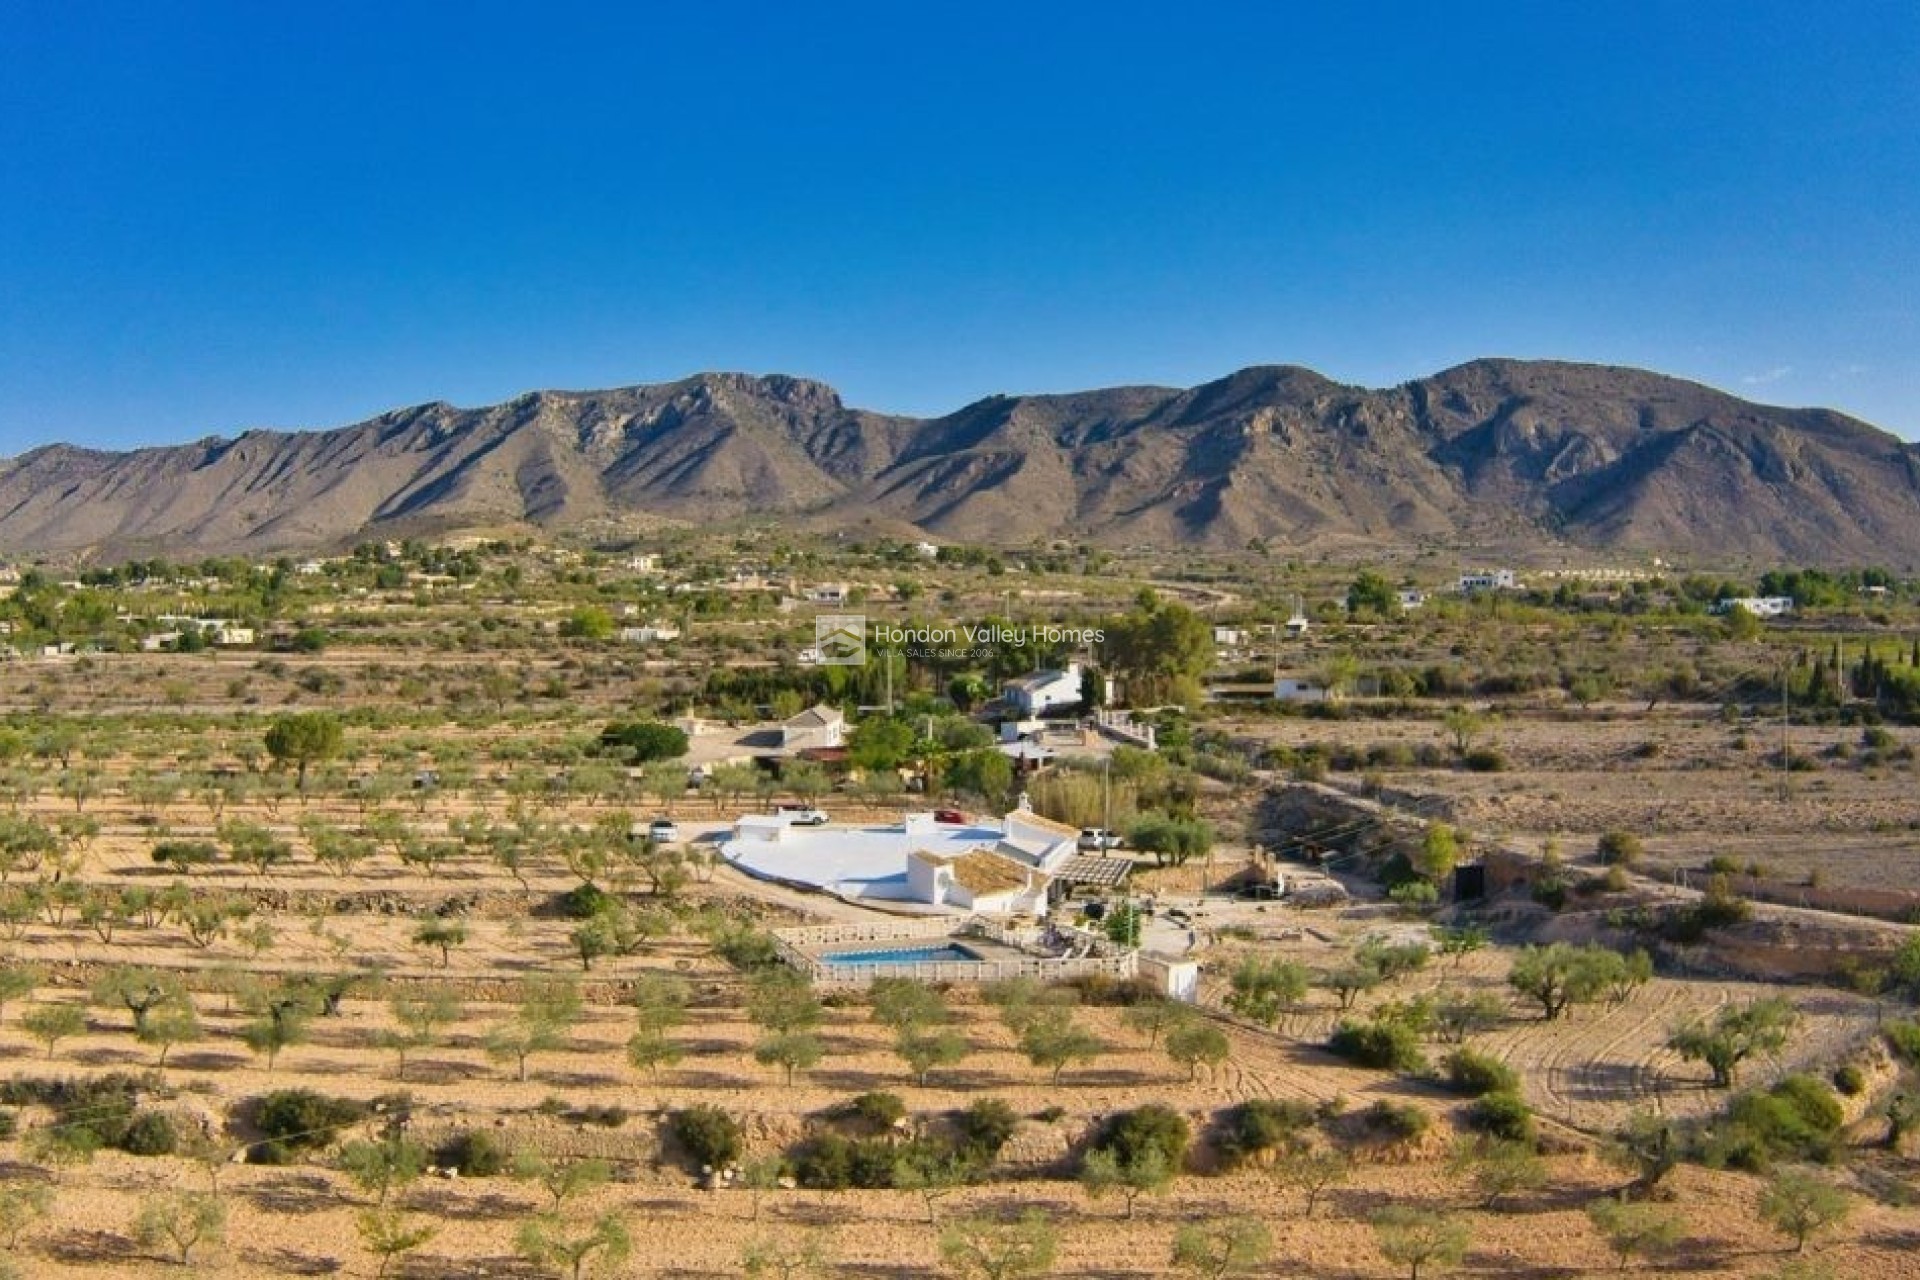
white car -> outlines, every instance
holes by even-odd
[[[1122,845],[1122,836],[1102,828],[1082,828],[1078,840],[1078,848],[1082,851],[1105,851],[1119,849]]]
[[[677,825],[671,820],[663,818],[652,821],[647,828],[647,837],[656,844],[673,844],[679,842],[680,834]]]
[[[802,805],[781,805],[776,812],[785,817],[790,825],[811,826],[825,825],[829,820],[828,815],[822,810],[815,807]]]

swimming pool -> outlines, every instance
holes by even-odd
[[[961,945],[950,942],[946,944],[822,954],[819,958],[822,964],[838,967],[866,967],[946,962],[978,962],[984,959],[981,955]]]

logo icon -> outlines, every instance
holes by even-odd
[[[817,661],[823,665],[864,665],[866,658],[866,624],[864,615],[818,615],[815,620],[815,642],[812,650],[818,655]]]

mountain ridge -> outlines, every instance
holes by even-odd
[[[434,400],[328,430],[265,431],[117,452],[53,443],[0,462],[0,552],[97,557],[323,550],[380,533],[521,525],[557,530],[611,517],[703,524],[781,514],[823,529],[879,520],[962,541],[1013,544],[1040,538],[1236,547],[1254,540],[1304,547],[1446,539],[1469,543],[1541,538],[1599,550],[1817,563],[1920,562],[1920,447],[1833,410],[1772,407],[1646,370],[1567,362],[1483,358],[1384,390],[1349,386],[1297,365],[1256,365],[1195,387],[1123,386],[1062,393],[988,396],[936,418],[917,418],[850,407],[833,387],[805,377],[718,372],[603,391],[538,390],[471,410]]]

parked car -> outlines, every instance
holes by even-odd
[[[1122,836],[1102,828],[1082,828],[1078,840],[1078,848],[1083,851],[1103,851],[1120,849],[1122,845]]]
[[[810,805],[794,805],[782,804],[777,807],[777,813],[787,818],[791,825],[810,826],[824,825],[830,820],[826,812]]]
[[[673,844],[680,841],[680,833],[678,827],[672,820],[661,818],[652,821],[647,828],[647,837],[657,844]]]
[[[935,823],[954,825],[967,825],[970,821],[966,814],[956,809],[939,809],[934,812]]]

